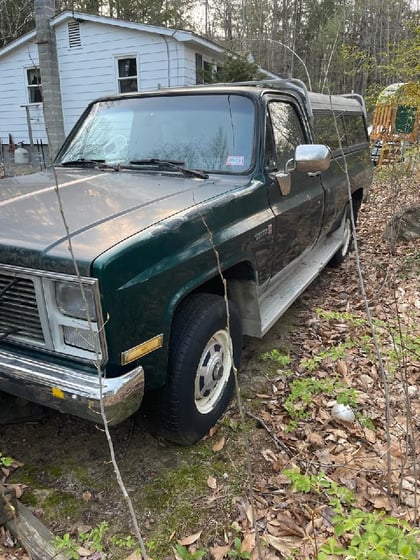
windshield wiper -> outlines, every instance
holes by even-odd
[[[145,166],[156,167],[160,169],[172,169],[181,172],[184,176],[189,177],[198,177],[204,179],[208,179],[209,175],[203,171],[187,168],[183,166],[185,162],[181,161],[173,160],[167,160],[155,158],[151,158],[147,159],[129,161],[130,165],[139,166]]]
[[[119,166],[109,165],[111,164],[106,164],[104,159],[92,159],[78,158],[80,159],[66,161],[59,164],[58,165],[66,167],[86,167],[100,169],[111,169],[115,171],[119,171]]]

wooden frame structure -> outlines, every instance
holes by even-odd
[[[374,162],[380,165],[392,162],[403,158],[405,148],[409,145],[417,145],[419,141],[420,125],[420,83],[409,82],[393,84],[387,87],[380,95],[374,113],[370,138],[374,145],[372,152]]]

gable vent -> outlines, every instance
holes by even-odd
[[[68,23],[68,28],[69,48],[81,47],[80,24],[80,23],[76,21]]]

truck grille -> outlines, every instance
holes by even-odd
[[[0,338],[7,336],[8,341],[17,341],[43,345],[45,344],[44,336],[42,328],[37,304],[34,280],[29,277],[2,270],[0,270]]]

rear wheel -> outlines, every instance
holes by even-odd
[[[227,326],[226,302],[223,297],[210,294],[194,294],[186,299],[179,307],[173,322],[169,353],[169,367],[167,384],[158,393],[158,408],[155,412],[156,426],[159,432],[171,441],[186,445],[194,443],[201,439],[217,421],[226,409],[232,397],[235,383],[233,369],[233,363],[238,368],[242,346],[242,330],[239,316],[233,303],[229,301],[230,335]]]

